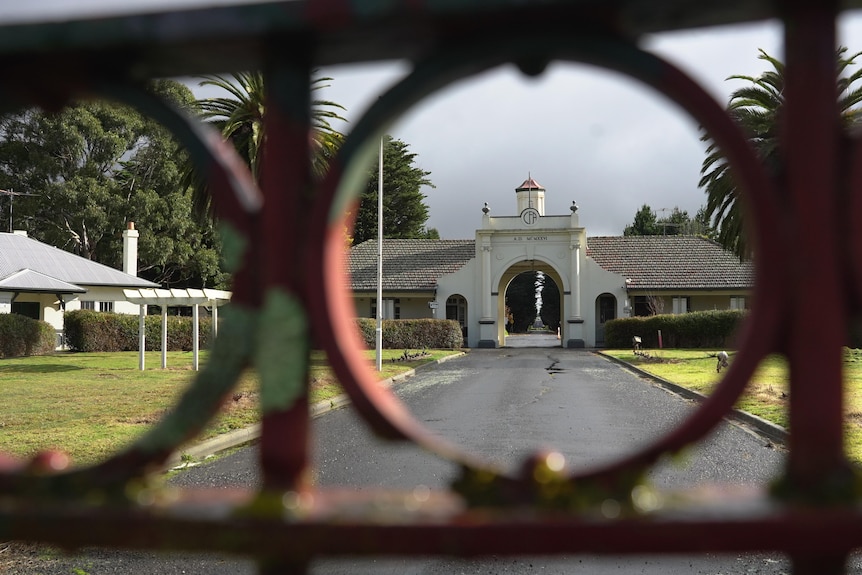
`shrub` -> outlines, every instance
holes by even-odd
[[[134,315],[98,312],[87,310],[74,310],[66,313],[64,319],[65,334],[67,344],[72,351],[90,352],[121,351],[137,351],[139,347],[139,316]],[[192,347],[192,318],[184,316],[168,316],[166,320],[168,351],[190,351]],[[161,349],[161,316],[145,316],[145,346],[147,351],[156,351]],[[199,318],[199,345],[202,349],[209,346],[211,330],[211,318]]]
[[[43,355],[53,352],[56,347],[56,332],[50,324],[18,314],[0,314],[0,358],[4,358],[37,355]]]
[[[453,320],[427,319],[405,319],[401,320],[382,320],[382,347],[388,349],[456,349],[464,346],[461,328],[458,322]],[[367,348],[376,348],[376,320],[368,318],[357,318],[356,323],[360,335]]]
[[[662,346],[670,348],[732,348],[735,334],[746,312],[734,310],[718,310],[673,315],[667,314],[642,317],[621,318],[609,321],[605,324],[605,343],[607,347],[624,349],[631,347],[633,336],[641,336],[643,349],[654,349],[659,347],[658,332],[662,332]]]

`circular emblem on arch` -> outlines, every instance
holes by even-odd
[[[530,207],[523,210],[520,216],[521,220],[525,225],[532,226],[536,224],[539,220],[541,216],[537,209]]]

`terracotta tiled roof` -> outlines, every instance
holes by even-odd
[[[753,265],[749,262],[741,263],[735,256],[714,242],[693,236],[632,236],[628,237],[592,237],[587,240],[587,255],[603,268],[631,280],[631,289],[655,290],[670,289],[751,289],[754,284]],[[385,239],[383,245],[384,270],[383,289],[387,291],[432,291],[440,277],[458,270],[475,256],[475,240]],[[351,289],[356,292],[375,291],[377,286],[377,240],[370,240],[350,248],[349,269],[351,273]]]
[[[629,286],[633,289],[659,290],[664,289],[751,289],[754,285],[754,270],[751,262],[740,262],[738,258],[715,242],[694,236],[634,236],[616,237],[588,237],[587,256],[591,258],[601,267],[631,280]]]
[[[457,271],[470,260],[475,258],[475,240],[468,240],[383,239],[383,289],[389,291],[417,291],[434,290],[440,276]],[[351,275],[351,289],[356,292],[377,290],[377,240],[369,240],[350,248],[349,267]]]

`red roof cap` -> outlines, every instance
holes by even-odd
[[[516,192],[524,190],[535,189],[545,190],[542,186],[532,178],[527,178],[517,189],[516,187]]]

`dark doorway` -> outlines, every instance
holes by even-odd
[[[13,302],[11,308],[11,313],[22,315],[37,320],[41,319],[40,315],[41,309],[39,302]]]
[[[605,331],[604,326],[606,322],[616,318],[616,297],[611,294],[606,293],[599,296],[596,301],[596,346],[601,347],[605,345]]]
[[[458,321],[461,327],[463,337],[466,345],[467,333],[467,302],[465,298],[459,294],[455,294],[446,299],[446,319],[451,320]]]

